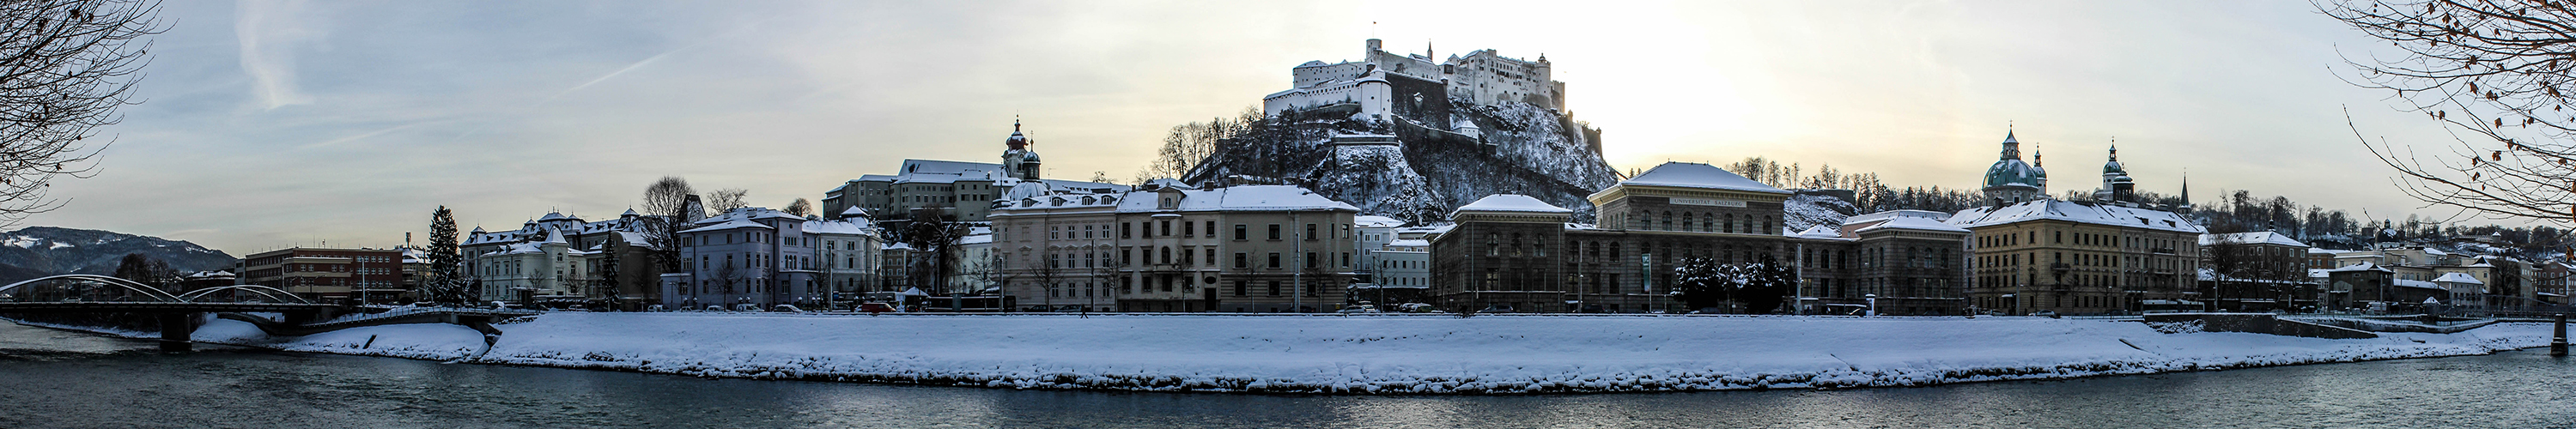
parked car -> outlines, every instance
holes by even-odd
[[[2049,310],[2041,310],[2030,313],[2030,315],[2034,316],[2054,318],[2060,318],[2061,316],[2056,312]]]
[[[1478,313],[1514,313],[1514,307],[1507,305],[1493,305],[1478,311]]]

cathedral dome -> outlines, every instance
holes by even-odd
[[[1984,185],[1989,188],[2010,186],[2015,187],[2027,187],[2033,189],[2040,189],[2046,177],[2045,172],[2018,159],[2005,159],[1997,162],[1991,166],[1986,174]]]

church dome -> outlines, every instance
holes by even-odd
[[[1984,185],[1989,188],[2010,186],[2040,189],[2046,177],[2045,172],[2018,159],[2005,159],[1997,162],[1991,166],[1986,174]]]
[[[1017,150],[1026,148],[1030,143],[1029,139],[1022,133],[1020,123],[1016,120],[1014,123],[1014,130],[1006,140],[1005,143],[1008,148]]]

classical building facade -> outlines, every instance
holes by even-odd
[[[1020,198],[994,203],[995,251],[1000,255],[1002,289],[1021,305],[1111,311],[1172,312],[1325,312],[1344,301],[1344,291],[1356,274],[1354,208],[1298,187],[1271,185],[1238,186],[1203,190],[1172,186],[1113,194],[1094,194],[1041,189],[1045,184],[1023,184],[1011,194]]]
[[[851,209],[857,209],[879,222],[899,222],[910,218],[916,209],[933,208],[964,222],[986,222],[993,201],[1004,199],[1003,193],[1023,182],[1041,182],[1062,190],[1103,194],[1129,191],[1129,186],[1095,182],[1040,179],[1040,158],[1033,149],[1033,141],[1020,130],[1020,125],[1015,121],[1013,133],[1006,138],[1001,163],[987,163],[906,159],[896,173],[863,175],[826,191],[822,203],[822,212],[835,219],[846,216]]]
[[[1445,308],[1529,312],[1595,311],[1608,312],[1686,311],[1665,296],[1674,284],[1673,268],[1700,257],[1721,264],[1771,261],[1797,268],[1800,280],[1793,303],[1781,311],[1828,312],[1866,303],[1877,294],[1882,314],[1959,314],[1965,312],[1960,259],[1965,231],[1939,222],[1942,213],[1886,213],[1854,217],[1854,224],[1789,233],[1782,219],[1783,201],[1792,194],[1706,164],[1667,163],[1590,196],[1601,225],[1568,224],[1573,211],[1519,195],[1493,195],[1457,209],[1452,227],[1430,234],[1432,294]]]
[[[470,295],[480,302],[498,301],[527,305],[571,306],[599,304],[632,311],[658,302],[660,268],[653,259],[654,245],[645,240],[646,223],[654,218],[628,210],[616,218],[595,222],[557,212],[524,222],[520,229],[489,232],[479,226],[464,236],[459,248],[463,258],[460,273],[466,280]]]
[[[880,248],[862,220],[824,220],[798,216],[766,208],[750,207],[737,209],[689,223],[691,228],[677,232],[682,272],[663,274],[659,283],[663,306],[682,308],[717,306],[732,308],[748,305],[764,309],[780,305],[815,307],[843,298],[835,292],[858,292],[837,287],[846,284],[867,284],[865,277],[872,267],[842,268],[876,256],[865,249]]]
[[[1962,210],[1945,222],[1971,231],[1973,277],[1968,295],[1980,310],[2021,314],[2047,310],[2061,314],[2106,314],[2162,309],[2198,309],[2206,304],[2197,284],[2201,255],[2200,236],[2207,231],[2173,208],[2153,206],[2134,201],[2134,184],[2113,152],[2104,169],[2104,187],[2094,193],[2095,201],[2060,201],[2046,195],[2046,173],[2035,163],[2026,166],[2019,161],[2019,142],[2008,131],[2000,160],[1985,173],[1987,206]]]

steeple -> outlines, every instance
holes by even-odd
[[[2007,138],[2003,140],[2001,154],[1999,160],[2016,160],[2020,158],[2019,144],[2014,135],[2013,131],[2008,128]]]

